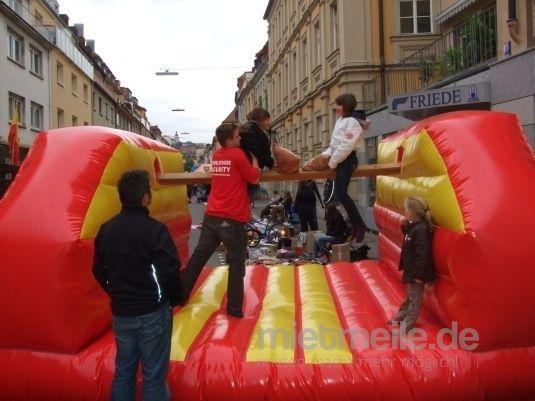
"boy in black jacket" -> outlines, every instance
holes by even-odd
[[[251,163],[253,157],[257,158],[259,169],[269,168],[271,171],[275,166],[275,161],[272,156],[271,148],[275,133],[271,129],[270,113],[266,110],[256,106],[247,116],[248,122],[244,124],[240,127],[240,133],[241,139],[240,146],[245,152]],[[251,203],[254,200],[261,186],[259,185],[248,184],[248,192]]]
[[[143,399],[169,400],[170,396],[166,380],[169,362],[172,327],[172,315],[171,306],[177,305],[180,300],[180,290],[181,286],[179,272],[180,263],[175,245],[166,226],[149,216],[148,207],[151,201],[151,191],[149,173],[143,170],[132,170],[124,173],[118,183],[119,196],[123,207],[120,213],[102,225],[95,240],[93,274],[100,285],[111,298],[112,319],[117,348],[115,373],[113,381],[111,399],[135,399],[137,366],[140,359],[143,369]]]

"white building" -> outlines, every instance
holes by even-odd
[[[31,145],[37,133],[50,127],[50,90],[49,51],[51,46],[41,34],[33,27],[29,10],[29,4],[27,0],[0,0],[0,148],[0,164],[10,164],[7,144],[10,120],[15,107],[19,107],[19,130],[21,153],[25,152]]]

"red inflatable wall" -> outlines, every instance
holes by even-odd
[[[82,234],[84,223],[98,225],[99,215],[116,213],[120,207],[114,186],[116,177],[127,168],[148,168],[154,178],[154,160],[165,163],[168,170],[181,169],[181,159],[177,151],[150,139],[124,132],[96,127],[76,127],[39,134],[14,182],[0,203],[0,242],[2,246],[1,266],[0,319],[4,323],[0,332],[0,348],[74,352],[100,337],[110,326],[110,316],[107,297],[93,279],[91,271],[95,228],[87,239]],[[188,257],[187,240],[190,224],[189,214],[184,204],[185,193],[175,199],[177,205],[182,204],[183,210],[173,214],[172,219],[164,218],[172,231],[183,260]],[[94,205],[95,222],[88,222],[89,210],[93,200],[101,205]],[[114,182],[100,182],[106,174]],[[97,192],[106,195],[97,200]],[[175,166],[171,166],[170,158],[174,159]]]

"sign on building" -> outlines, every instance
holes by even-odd
[[[392,96],[388,98],[388,107],[389,113],[401,115],[406,118],[417,120],[432,115],[449,111],[469,109],[490,109],[490,83],[479,83],[477,84],[456,86]]]

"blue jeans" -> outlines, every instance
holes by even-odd
[[[326,235],[317,235],[315,239],[315,250],[316,254],[321,251],[321,252],[325,252],[325,253],[329,251],[328,246],[327,244],[331,243],[335,241],[335,237]]]
[[[166,379],[169,365],[172,327],[172,312],[168,303],[155,311],[141,316],[113,316],[113,329],[115,336],[117,351],[115,365],[115,373],[112,385],[111,401],[134,401],[136,397],[136,378],[139,360],[141,362],[143,377],[143,401],[167,401],[171,398]]]
[[[337,166],[334,186],[336,199],[342,204],[346,211],[350,220],[353,234],[355,238],[356,242],[363,242],[366,230],[366,226],[354,202],[348,194],[348,189],[353,171],[358,165],[358,160],[354,150],[344,161]]]

